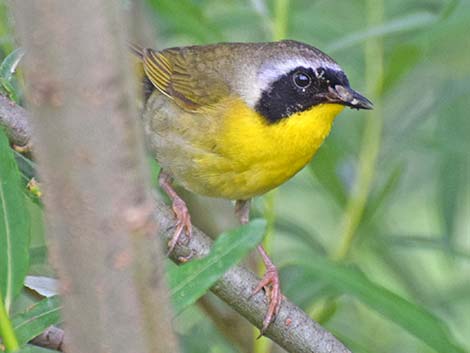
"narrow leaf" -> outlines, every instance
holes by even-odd
[[[8,55],[3,61],[0,65],[0,85],[3,90],[13,101],[18,102],[19,98],[18,97],[17,90],[13,81],[13,75],[18,67],[19,63],[24,55],[24,50],[21,48],[17,48]]]
[[[33,345],[27,345],[23,347],[16,353],[57,353],[57,351],[48,349]]]
[[[404,169],[403,163],[399,163],[393,168],[385,181],[382,186],[373,192],[367,205],[364,213],[363,222],[369,221],[385,202],[393,193],[398,185]]]
[[[353,296],[372,309],[380,313],[389,320],[394,322],[438,352],[443,353],[464,353],[463,349],[455,344],[445,323],[424,308],[407,300],[402,297],[371,281],[358,269],[340,265],[318,257],[298,254],[289,260],[289,265],[298,265],[305,269],[313,277],[331,285],[342,292]]]
[[[0,350],[3,350],[1,346],[4,346],[4,349],[8,352],[14,351],[18,350],[19,346],[18,342],[13,329],[12,324],[4,305],[3,298],[0,292],[0,337],[2,345],[0,346]]]
[[[223,234],[216,241],[210,253],[207,257],[201,259],[193,260],[181,266],[169,268],[169,275],[170,291],[176,312],[180,312],[185,308],[193,303],[200,297],[231,267],[237,263],[253,248],[261,242],[266,228],[266,221],[258,219],[253,221],[248,224],[236,229]]]
[[[3,295],[5,301],[5,305],[8,311],[13,299],[20,293],[27,271],[29,262],[29,253],[28,251],[30,234],[29,223],[29,214],[27,210],[24,197],[21,186],[21,177],[12,152],[9,146],[7,138],[3,131],[0,128],[0,291]]]
[[[331,53],[350,48],[363,42],[370,38],[386,36],[427,27],[435,23],[439,20],[439,16],[428,12],[420,12],[418,13],[412,14],[399,18],[391,20],[390,21],[377,26],[371,27],[365,30],[348,34],[339,40],[329,45],[325,50],[330,53]]]
[[[7,81],[10,81],[17,68],[19,63],[24,55],[24,50],[21,48],[17,48],[8,55],[3,61],[0,65],[0,77]]]
[[[308,170],[312,173],[338,205],[342,207],[345,205],[347,198],[346,189],[337,172],[337,167],[344,157],[344,156],[338,145],[330,144],[326,143],[320,150],[315,157],[315,158],[308,166]]]
[[[12,319],[12,322],[19,344],[24,345],[33,338],[45,331],[49,326],[58,324],[61,320],[60,314],[61,306],[58,295],[53,297],[43,299],[23,313],[15,315]]]

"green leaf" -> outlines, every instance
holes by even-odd
[[[38,179],[37,168],[36,163],[27,158],[23,155],[20,153],[16,151],[14,151],[15,158],[19,168],[22,176],[26,182],[28,182],[33,178],[34,178]]]
[[[386,67],[383,86],[384,86],[384,93],[390,92],[400,80],[406,76],[420,61],[422,58],[422,49],[417,45],[405,43],[396,46],[387,57]]]
[[[43,264],[47,262],[47,254],[48,254],[46,246],[38,246],[36,247],[31,247],[30,250],[30,264],[31,266],[41,264]]]
[[[312,173],[338,205],[342,207],[346,204],[347,197],[345,188],[337,172],[337,168],[342,158],[344,158],[338,145],[326,143],[315,156],[314,160],[308,165],[308,170]]]
[[[397,187],[404,170],[404,164],[400,162],[392,169],[386,180],[381,187],[372,194],[364,212],[363,223],[369,221],[385,202],[393,193]]]
[[[363,42],[370,38],[379,37],[415,30],[427,27],[435,23],[439,20],[439,16],[425,11],[404,16],[400,18],[394,19],[382,24],[368,28],[354,33],[350,33],[325,48],[326,52],[331,53],[350,48]]]
[[[19,63],[24,55],[24,50],[21,48],[17,48],[8,55],[3,61],[0,65],[0,77],[5,80],[7,81],[11,81],[11,79],[17,68]]]
[[[467,168],[464,161],[457,155],[453,155],[449,154],[447,159],[442,159],[439,174],[439,182],[437,194],[438,196],[438,203],[441,209],[441,212],[445,229],[445,234],[444,238],[447,243],[447,246],[451,247],[456,235],[456,226],[459,213],[459,205],[466,188],[468,181],[466,174]]]
[[[14,298],[20,293],[29,265],[29,250],[28,252],[30,234],[29,223],[29,214],[27,210],[21,184],[21,177],[12,152],[9,146],[7,138],[3,131],[0,128],[0,290],[3,295],[5,301],[5,305],[8,310]]]
[[[437,237],[407,235],[394,235],[388,234],[379,238],[388,247],[400,247],[411,251],[437,250],[465,260],[470,260],[470,253],[463,248],[449,244],[447,239],[445,239],[446,235],[440,235]]]
[[[19,63],[24,55],[24,50],[21,48],[17,48],[8,55],[3,61],[0,65],[0,85],[3,90],[13,101],[18,102],[18,95],[14,86],[12,83],[13,74],[14,74],[17,68]]]
[[[12,324],[6,309],[4,305],[2,294],[0,292],[0,337],[2,341],[4,348],[7,352],[16,351],[19,347],[19,345],[13,329]]]
[[[323,245],[318,239],[318,235],[311,229],[306,229],[296,223],[281,215],[278,215],[276,219],[275,226],[276,230],[278,231],[287,233],[289,237],[293,237],[297,239],[307,246],[316,253],[324,255],[327,253]]]
[[[358,269],[334,263],[316,256],[311,256],[307,252],[303,255],[298,253],[290,259],[288,264],[301,266],[313,278],[318,279],[334,287],[343,293],[351,295],[382,315],[400,326],[438,352],[443,353],[464,353],[463,349],[455,344],[445,323],[424,308],[407,300],[402,297],[371,281]]]
[[[15,315],[12,319],[12,322],[19,344],[24,345],[33,338],[45,331],[49,326],[58,324],[61,320],[60,312],[61,308],[61,304],[58,296],[54,296],[52,297],[43,299],[23,313]]]
[[[170,291],[175,310],[176,312],[180,312],[185,308],[193,303],[200,297],[231,267],[236,264],[253,248],[261,242],[266,228],[266,221],[258,219],[237,229],[222,234],[214,244],[208,256],[201,259],[193,260],[185,264],[178,267],[170,267],[168,272],[169,278]]]
[[[57,351],[48,349],[33,345],[26,345],[16,352],[17,353],[57,353]]]

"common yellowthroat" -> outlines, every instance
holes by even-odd
[[[160,185],[170,198],[178,221],[176,231],[169,245],[170,252],[184,232],[190,238],[191,230],[190,217],[185,203],[172,188],[173,179],[189,191],[208,196],[236,200],[235,210],[242,224],[249,221],[249,200],[255,196],[263,194],[288,180],[309,162],[329,133],[335,117],[347,106],[358,109],[372,109],[372,103],[350,87],[347,77],[339,65],[330,57],[315,47],[291,40],[269,43],[224,43],[202,46],[177,47],[159,51],[131,46],[136,55],[141,59],[144,73],[143,81],[145,100],[143,115],[144,127],[150,149],[162,168],[159,178]],[[282,299],[277,270],[260,244],[258,249],[266,266],[266,273],[254,293],[267,288],[269,305],[261,333],[265,331],[279,311]]]

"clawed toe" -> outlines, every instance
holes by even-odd
[[[167,255],[171,254],[177,244],[186,245],[190,242],[191,238],[192,226],[189,212],[185,202],[180,198],[171,185],[172,179],[170,175],[162,171],[159,176],[159,184],[168,195],[172,201],[172,208],[176,218],[176,227],[175,232],[168,244],[168,251]]]
[[[270,325],[272,323],[275,321],[276,317],[279,312],[282,300],[282,296],[280,288],[279,278],[278,273],[276,268],[271,268],[267,270],[265,275],[253,292],[254,295],[264,288],[268,302],[269,303],[267,312],[264,318],[262,327],[258,338],[262,336]]]

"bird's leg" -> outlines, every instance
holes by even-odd
[[[264,289],[269,302],[268,310],[264,318],[262,327],[259,338],[262,336],[269,326],[275,319],[279,312],[282,300],[278,270],[267,254],[262,245],[258,245],[257,249],[262,258],[266,268],[266,273],[258,285],[254,290],[252,295],[254,295],[262,289]],[[249,222],[250,200],[237,200],[235,207],[235,212],[239,219],[241,224],[245,224]]]
[[[274,321],[276,317],[279,312],[282,300],[282,296],[280,287],[280,283],[278,271],[276,267],[272,262],[270,258],[267,254],[262,245],[258,245],[257,249],[261,256],[266,267],[266,271],[264,276],[258,285],[254,290],[253,295],[259,292],[263,287],[269,300],[268,310],[263,321],[263,325],[260,334],[260,338],[262,336],[269,326]]]
[[[250,206],[251,200],[249,199],[247,200],[237,200],[235,204],[235,213],[239,220],[241,224],[247,224],[249,221]]]
[[[162,170],[159,175],[159,184],[172,201],[172,208],[175,214],[177,220],[175,232],[170,241],[168,245],[168,255],[172,252],[174,248],[179,241],[183,232],[186,234],[188,241],[191,239],[191,230],[192,226],[189,213],[186,204],[176,192],[173,188],[171,184],[173,180],[171,176]]]

